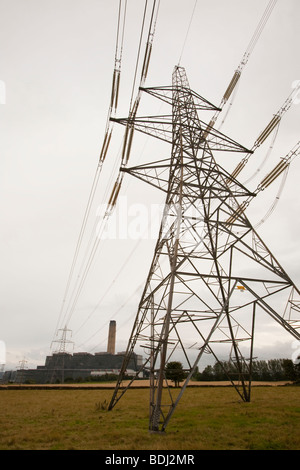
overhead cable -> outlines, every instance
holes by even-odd
[[[219,107],[217,107],[221,110],[216,111],[214,115],[211,119],[205,132],[205,137],[209,134],[210,130],[215,124],[220,113],[223,109],[236,87],[240,79],[243,70],[248,61],[251,54],[255,46],[258,41],[267,22],[278,0],[270,0],[253,35],[239,64],[233,75],[233,76],[221,100]]]
[[[98,184],[103,163],[106,156],[111,138],[112,130],[109,130],[110,120],[113,110],[116,112],[118,97],[118,93],[120,82],[121,63],[122,59],[125,24],[127,1],[119,0],[118,19],[117,26],[116,41],[114,65],[112,89],[110,106],[109,107],[105,132],[104,138],[100,154],[98,163],[92,185],[89,195],[76,246],[68,279],[63,298],[62,306],[60,312],[55,331],[56,332],[59,325],[60,319],[64,311],[66,299],[68,294],[78,257],[83,238],[92,204]]]
[[[261,181],[258,185],[255,191],[241,204],[238,207],[235,211],[226,222],[228,224],[233,224],[245,211],[249,205],[252,200],[262,191],[268,188],[281,174],[285,172],[285,175],[283,179],[283,184],[281,184],[280,189],[276,197],[275,203],[272,204],[271,209],[267,212],[266,216],[262,219],[259,225],[261,225],[271,213],[274,209],[278,201],[283,189],[284,183],[285,183],[288,169],[291,163],[300,153],[300,140],[290,151],[286,156],[280,159],[280,160],[275,166]]]
[[[184,40],[183,45],[180,56],[178,62],[178,67],[180,64],[181,60],[186,44],[186,43],[189,33],[194,16],[197,4],[197,0],[195,0],[194,6],[192,12],[189,24],[187,30],[186,35]]]
[[[108,201],[106,210],[100,224],[100,229],[89,256],[75,296],[69,311],[66,324],[70,321],[72,315],[74,310],[95,256],[101,239],[101,234],[104,230],[109,218],[114,210],[120,192],[124,174],[119,172]],[[150,57],[150,53],[154,36],[155,27],[157,19],[159,1],[154,0],[153,4],[148,36],[143,63],[146,64],[142,69],[140,84],[143,84],[146,78],[148,70]],[[127,163],[128,161],[131,148],[133,136],[133,128],[127,128],[125,134],[123,144],[122,159],[122,163]],[[130,108],[130,116],[135,116],[140,100],[140,89],[133,104],[131,99]],[[146,14],[147,0],[146,1],[139,43],[141,42],[141,38],[143,37],[144,26]],[[136,72],[140,58],[140,44],[139,47],[134,77],[133,91],[136,78]],[[109,139],[108,132],[105,137],[105,138]],[[112,87],[114,87],[115,82],[114,79]],[[105,148],[105,140],[102,148]]]
[[[265,141],[269,136],[279,125],[283,116],[290,108],[293,103],[294,98],[296,93],[300,90],[300,80],[295,89],[290,93],[288,97],[283,104],[267,125],[259,135],[255,141],[252,147],[250,152],[246,154],[243,158],[238,164],[231,174],[231,176],[233,179],[237,177],[245,167],[249,160],[251,156]]]

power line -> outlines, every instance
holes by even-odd
[[[61,308],[55,331],[56,331],[59,325],[60,319],[64,311],[66,299],[68,294],[81,246],[91,208],[96,191],[103,163],[107,153],[112,131],[109,132],[110,118],[112,113],[113,105],[116,112],[119,85],[124,36],[126,14],[127,0],[125,0],[125,6],[123,1],[119,0],[118,20],[117,25],[116,41],[115,54],[111,102],[109,108],[105,133],[104,139],[92,185],[89,195],[76,246],[64,294]]]
[[[250,41],[238,66],[234,73],[232,78],[222,98],[220,103],[219,108],[215,113],[211,119],[207,127],[207,135],[214,126],[220,113],[233,93],[240,79],[243,70],[248,61],[253,50],[258,41],[277,2],[277,0],[270,0]],[[221,125],[225,122],[223,121]]]
[[[152,11],[144,57],[143,66],[140,79],[140,84],[143,84],[147,75],[149,64],[152,45],[158,13],[159,3],[155,0],[153,1]],[[74,311],[76,305],[90,269],[99,246],[101,236],[98,235],[97,239],[95,240],[89,256],[72,304],[71,305],[72,297],[69,303],[70,310],[65,324],[68,324]],[[100,231],[103,231],[108,220],[114,209],[121,187],[124,175],[119,172],[109,199],[107,205],[107,209],[101,223]],[[132,97],[130,105],[130,114],[135,116],[140,100],[140,88],[133,106],[132,103],[138,65],[140,60],[140,53],[141,43],[144,33],[145,20],[146,16],[148,1],[146,0],[144,10],[137,57],[132,90]],[[132,142],[133,133],[127,128],[126,130],[123,142],[122,162],[124,162],[124,156],[128,162]],[[111,133],[107,129],[100,157],[101,164],[106,155],[108,145],[110,141]],[[117,82],[114,77],[112,88],[112,94],[110,112],[116,96],[115,87]],[[116,69],[113,74],[115,78]],[[68,309],[65,314],[67,316]],[[77,281],[80,280],[78,276]],[[73,297],[75,292],[74,288]],[[109,123],[111,118],[110,115]]]
[[[182,57],[186,44],[187,40],[190,30],[191,26],[194,16],[198,0],[196,0],[194,4],[194,5],[191,16],[187,30],[185,38],[183,44],[180,56],[178,62],[178,66],[180,65]]]

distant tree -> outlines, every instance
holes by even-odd
[[[201,381],[209,381],[214,380],[214,373],[213,368],[211,365],[207,365],[203,371],[198,373],[198,380]]]
[[[300,357],[298,357],[298,362],[294,364],[295,372],[296,377],[295,382],[297,382],[298,386],[300,383]]]
[[[272,359],[268,361],[268,365],[270,373],[272,377],[272,380],[276,380],[278,381],[283,380],[285,379],[284,374],[283,360],[281,359]]]
[[[294,362],[290,359],[282,359],[258,360],[252,362],[252,379],[256,381],[283,381],[288,380],[298,384],[300,384],[300,356]],[[193,376],[193,379],[199,381],[217,381],[228,380],[228,377],[234,377],[237,372],[236,364],[231,361],[218,361],[213,366],[207,365],[202,372],[196,370]]]
[[[199,370],[197,365],[194,371],[192,376],[192,380],[198,380]]]
[[[214,380],[218,381],[227,380],[228,380],[228,375],[227,377],[226,371],[229,375],[231,371],[232,373],[232,365],[229,361],[227,362],[224,361],[220,362],[216,362],[213,367],[213,370]]]
[[[300,367],[298,362],[294,362],[290,359],[287,359],[283,360],[283,366],[285,373],[286,378],[294,382],[298,382],[300,379]]]
[[[261,381],[268,381],[272,380],[272,375],[270,371],[270,368],[267,361],[263,360],[255,360],[257,361],[253,361],[252,368],[252,377],[254,380]]]
[[[182,363],[181,362],[173,361],[174,362],[169,362],[166,367],[165,374],[166,372],[166,379],[170,380],[175,383],[175,387],[179,387],[179,382],[183,380],[186,376],[185,372],[184,372]]]

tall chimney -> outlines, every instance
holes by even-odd
[[[116,321],[112,320],[109,325],[108,343],[107,348],[107,353],[112,354],[114,355],[115,353],[116,334]]]

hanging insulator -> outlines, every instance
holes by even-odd
[[[142,82],[145,81],[145,80],[147,76],[149,66],[150,58],[152,50],[152,44],[148,42],[146,48],[146,49],[142,71],[141,77]]]
[[[231,82],[230,82],[226,91],[223,97],[222,103],[225,104],[228,100],[237,84],[238,81],[241,75],[241,72],[237,70],[236,70],[232,78]]]
[[[234,171],[233,171],[231,175],[232,179],[236,178],[238,175],[242,170],[246,164],[247,160],[245,159],[243,159],[237,166]]]
[[[130,155],[131,148],[132,144],[134,130],[133,126],[130,131],[130,133],[128,143],[126,155],[125,161],[125,165],[127,165]]]
[[[111,204],[110,204],[112,208],[116,205],[117,200],[120,190],[121,186],[121,182],[117,182],[115,190],[115,193],[111,201]]]
[[[122,180],[123,179],[119,180],[117,178],[117,180],[114,185],[112,192],[109,199],[108,204],[107,214],[109,215],[109,214],[113,209],[116,204],[118,196],[120,191]]]
[[[247,207],[249,203],[248,201],[244,201],[238,208],[235,212],[226,222],[226,224],[233,224],[240,215],[244,212]]]
[[[119,90],[120,80],[120,71],[118,71],[117,78],[116,88],[115,97],[114,109],[116,110],[118,103]]]
[[[284,171],[288,166],[290,162],[286,160],[283,160],[279,162],[275,167],[262,181],[259,186],[260,189],[263,189],[267,187]]]
[[[133,119],[135,118],[139,104],[140,100],[140,97],[139,94],[135,101],[130,113],[130,118]]]
[[[105,159],[109,145],[111,138],[112,134],[112,130],[108,135],[108,131],[107,131],[105,136],[103,144],[100,155],[99,160],[101,162],[103,162]]]
[[[125,132],[123,145],[122,152],[122,158],[121,156],[122,163],[123,165],[126,150],[127,146],[127,142],[129,129],[129,127],[127,124]]]
[[[277,115],[275,115],[271,120],[267,126],[260,135],[253,146],[257,147],[263,143],[279,123],[281,119],[281,117]]]
[[[212,117],[208,125],[207,126],[206,130],[203,133],[203,139],[206,139],[209,134],[211,130],[214,126],[217,118],[217,114],[214,114],[216,115]]]
[[[114,69],[112,85],[111,98],[110,107],[113,108],[113,105],[115,97],[115,92],[116,76],[117,71],[118,70]]]
[[[108,131],[106,131],[102,147],[100,154],[100,161],[101,159],[101,155],[103,154],[104,148],[105,148],[108,136]]]
[[[117,182],[119,181],[116,181],[113,188],[110,198],[108,202],[108,206],[110,206],[114,197],[116,191],[116,187],[117,188],[119,183]]]
[[[111,110],[113,107],[116,111],[117,106],[119,90],[120,78],[120,70],[114,69],[112,85],[111,99],[110,106]]]

